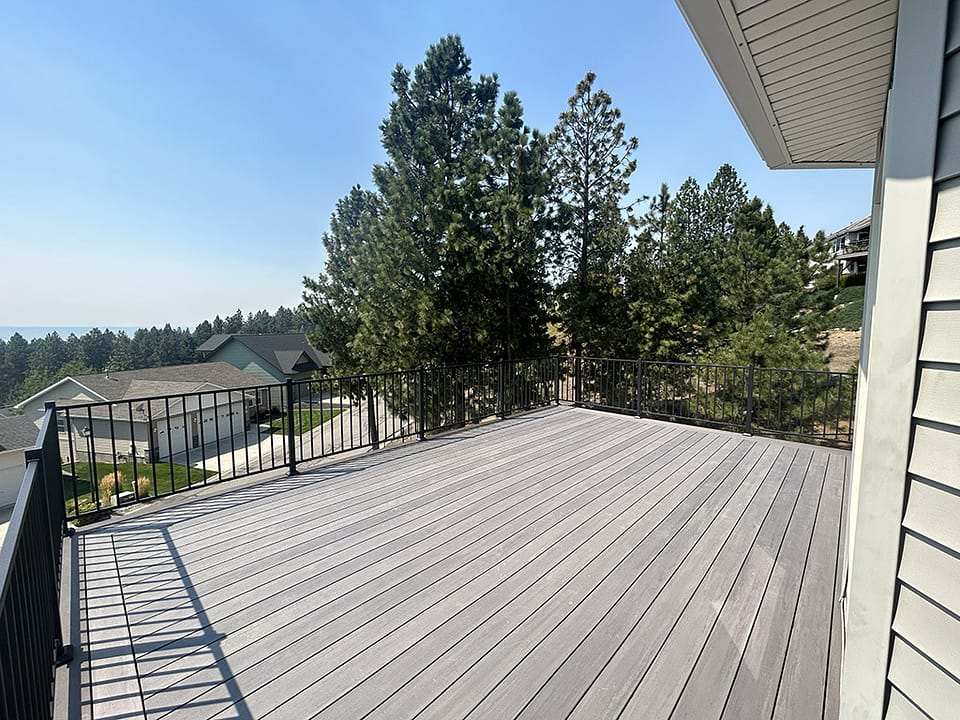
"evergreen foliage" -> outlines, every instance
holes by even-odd
[[[332,351],[341,373],[538,355],[551,349],[546,330],[549,321],[555,351],[673,361],[713,359],[729,362],[821,367],[825,361],[816,337],[833,305],[833,294],[824,292],[826,248],[822,232],[813,239],[776,221],[772,208],[751,195],[733,167],[725,163],[705,186],[690,177],[674,193],[663,183],[640,218],[634,218],[629,180],[636,167],[637,138],[630,137],[610,95],[597,87],[594,73],[585,74],[548,138],[524,125],[522,106],[515,92],[500,96],[497,76],[474,78],[460,39],[450,35],[428,49],[424,61],[411,72],[399,65],[392,75],[393,100],[380,130],[387,161],[373,168],[373,189],[354,188],[337,205],[323,240],[327,253],[325,271],[316,278],[304,278],[304,312],[316,329],[312,342]]]
[[[411,72],[398,65],[391,80],[395,98],[380,129],[387,161],[373,168],[374,191],[355,188],[338,203],[323,241],[327,252],[326,271],[316,279],[304,278],[304,311],[316,330],[312,341],[333,352],[339,367],[346,371],[402,368],[541,353],[547,348],[543,233],[547,220],[546,197],[545,138],[524,125],[522,107],[515,93],[507,93],[498,108],[499,88],[496,77],[471,78],[471,65],[458,36],[448,36],[429,48],[424,61]]]
[[[595,73],[589,72],[579,83],[550,138],[552,175],[555,182],[558,224],[549,249],[555,278],[558,317],[574,353],[581,356],[585,349],[592,355],[616,355],[624,350],[618,319],[625,316],[627,307],[624,289],[626,254],[634,221],[629,208],[623,206],[629,191],[629,178],[637,166],[632,157],[638,146],[637,137],[627,138],[625,124],[609,93],[594,89]]]

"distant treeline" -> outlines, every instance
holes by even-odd
[[[80,375],[111,370],[115,371],[189,363],[200,360],[195,349],[214,334],[233,333],[278,333],[303,331],[309,329],[299,311],[281,307],[273,314],[263,310],[245,315],[239,310],[224,319],[218,315],[213,321],[203,321],[194,329],[174,328],[168,323],[162,328],[138,329],[132,337],[123,332],[102,331],[96,328],[79,336],[71,333],[66,339],[55,332],[28,342],[18,333],[6,340],[0,340],[0,405],[11,405],[24,399],[68,375]]]

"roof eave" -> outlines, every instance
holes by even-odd
[[[718,3],[699,0],[676,0],[679,8],[725,93],[761,157],[771,169],[778,169],[816,166],[809,164],[795,164],[790,157],[764,93],[760,91],[739,50],[745,41],[735,35]]]

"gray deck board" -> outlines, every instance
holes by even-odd
[[[392,606],[381,607],[387,602],[400,603],[405,596],[396,597],[399,593],[385,594],[390,588],[376,582],[377,578],[374,578],[373,587],[368,592],[377,594],[371,599],[376,602],[370,602],[360,610],[368,616],[360,619],[356,613],[341,620],[336,616],[339,621],[335,626],[331,627],[329,623],[330,618],[327,612],[305,619],[307,624],[296,629],[305,634],[316,632],[323,627],[323,636],[328,643],[337,637],[336,631],[338,626],[345,635],[366,621],[371,619],[370,615],[377,609],[388,609]],[[517,521],[506,528],[506,533],[502,531],[496,535],[491,535],[489,531],[496,530],[496,526],[488,527],[485,521],[493,518],[481,517],[480,519],[470,518],[474,524],[472,532],[478,536],[487,535],[486,544],[482,544],[471,551],[474,557],[481,556],[492,551],[494,543],[506,540],[506,544],[499,548],[498,552],[503,552],[509,549],[517,550],[523,547]],[[274,662],[279,661],[280,657],[273,657],[272,649],[282,649],[288,652],[293,658],[296,664],[299,660],[302,645],[309,644],[309,640],[299,642],[293,649],[270,647],[274,645],[268,640],[258,644],[253,650],[253,658],[238,657],[237,662],[232,664],[235,672],[243,671],[248,667],[254,667],[258,672],[263,666],[253,666],[252,660],[260,661],[269,658]],[[452,582],[450,574],[453,571],[473,572],[477,565],[462,552],[458,562],[446,564],[440,563],[438,567],[432,568],[434,572],[441,573],[440,577],[445,577],[447,582]],[[425,537],[422,545],[412,547],[410,555],[415,558],[418,552],[429,561],[435,561],[443,558],[431,555],[432,548]],[[582,488],[570,487],[555,495],[561,500],[570,501],[572,492],[581,491],[577,494],[582,501],[590,496]],[[470,533],[463,533],[463,529],[454,525],[447,534],[458,533],[450,537],[458,538],[462,543],[464,539],[470,539]],[[392,581],[396,578],[398,565],[394,561],[384,577]],[[317,603],[323,596],[318,596],[315,589],[307,600],[315,607]],[[519,509],[523,510],[525,506],[514,503],[511,508],[498,508],[502,511],[515,512]],[[555,502],[545,508],[541,508],[538,512],[542,514],[558,507]],[[442,535],[435,535],[428,538],[430,543],[435,543],[438,538],[447,539]],[[347,585],[346,589],[358,588],[360,583],[354,582]],[[417,573],[416,579],[422,582],[424,578],[423,573]],[[323,626],[313,627],[313,623],[323,623]],[[531,503],[535,502],[538,498],[534,497],[529,499]],[[531,528],[535,531],[538,525],[534,524]],[[505,498],[503,502],[509,502],[510,498]],[[420,597],[415,592],[412,597]],[[404,588],[405,593],[411,592]],[[526,534],[530,534],[529,527]],[[625,445],[624,452],[628,451]],[[423,543],[428,543],[426,548]],[[394,619],[399,616],[395,614]],[[283,599],[287,599],[286,594]]]
[[[82,661],[79,672],[83,718],[217,718],[690,717],[810,717],[811,702],[835,718],[838,669],[841,523],[846,453],[574,408],[551,408],[379,453],[374,453],[83,531],[79,537]]]

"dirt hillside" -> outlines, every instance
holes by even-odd
[[[848,371],[859,359],[861,330],[849,330],[835,329],[827,331],[827,352],[830,357],[829,367],[833,371]]]

